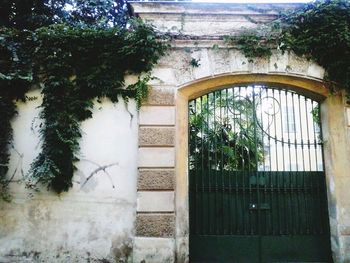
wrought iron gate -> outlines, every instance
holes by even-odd
[[[289,90],[258,85],[227,88],[207,94],[189,102],[189,154],[190,262],[236,262],[240,263],[269,262],[331,262],[329,229],[325,177],[323,166],[322,145],[322,137],[320,125],[320,111],[318,102]]]

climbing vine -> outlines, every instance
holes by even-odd
[[[16,109],[15,100],[25,100],[25,94],[29,88],[29,85],[32,81],[32,74],[27,62],[28,58],[26,52],[23,52],[25,47],[30,50],[27,39],[28,34],[13,30],[9,30],[5,28],[0,30],[0,65],[1,69],[0,74],[0,114],[1,118],[0,133],[0,197],[4,199],[8,199],[8,195],[6,189],[9,182],[6,176],[8,171],[9,151],[11,147],[12,135],[12,130],[10,122],[13,117],[16,113]],[[20,56],[22,60],[19,59]]]
[[[126,73],[135,73],[148,72],[164,52],[165,46],[159,43],[152,28],[139,21],[135,21],[132,29],[121,30],[117,28],[96,30],[92,29],[78,29],[61,25],[41,29],[36,32],[38,46],[34,56],[34,64],[38,65],[37,74],[41,76],[44,87],[42,91],[43,95],[42,111],[40,117],[44,120],[40,133],[43,144],[42,151],[31,166],[30,175],[35,184],[39,182],[45,183],[56,192],[67,191],[72,185],[72,179],[75,168],[74,163],[78,160],[76,155],[79,151],[79,140],[81,136],[80,122],[92,116],[93,98],[109,97],[112,102],[117,102],[120,96],[125,99],[136,97],[140,106],[140,101],[147,95],[145,82],[142,78],[134,85],[124,88],[124,77]]]
[[[350,94],[350,2],[347,0],[320,0],[305,5],[291,13],[285,14],[280,14],[279,18],[268,25],[259,26],[254,30],[248,30],[236,37],[230,36],[226,38],[228,42],[237,46],[246,56],[250,60],[259,57],[268,57],[272,55],[271,49],[279,49],[284,52],[292,51],[297,55],[313,60],[324,68],[326,71],[325,81],[328,82],[330,89],[337,85],[346,89]]]
[[[79,150],[79,141],[81,137],[80,122],[92,116],[93,100],[105,97],[116,103],[121,97],[126,101],[130,98],[135,98],[139,108],[142,100],[147,96],[147,82],[150,78],[148,73],[165,51],[168,45],[156,33],[152,27],[138,20],[133,20],[127,28],[116,27],[104,28],[77,27],[64,24],[54,24],[49,26],[41,27],[34,31],[17,32],[18,37],[15,42],[12,36],[13,45],[19,46],[17,51],[27,54],[23,57],[18,53],[9,53],[7,61],[13,63],[5,73],[5,60],[2,60],[1,75],[0,112],[3,123],[0,130],[0,162],[1,194],[5,194],[7,185],[6,176],[12,132],[10,121],[16,112],[14,99],[25,99],[25,93],[32,84],[40,85],[43,98],[40,116],[42,122],[39,129],[42,144],[41,151],[32,164],[27,177],[28,186],[35,187],[38,183],[46,185],[57,193],[68,190],[72,185],[72,179]],[[124,81],[125,74],[142,74],[136,83],[126,87]],[[4,41],[1,46],[3,54],[10,49],[10,40]],[[22,62],[25,74],[21,73],[16,61]],[[3,40],[9,35],[4,33]]]

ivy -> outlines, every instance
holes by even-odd
[[[321,1],[306,5],[302,10],[289,16],[283,16],[281,19],[284,24],[288,25],[283,32],[283,40],[287,48],[291,49],[298,55],[302,55],[308,58],[312,59],[320,65],[325,68],[327,74],[325,80],[336,83],[350,92],[350,2],[346,0],[328,0],[326,1]]]
[[[76,168],[74,164],[78,160],[79,146],[79,141],[82,135],[80,125],[82,121],[92,117],[93,100],[105,97],[116,103],[121,97],[126,101],[130,98],[135,98],[139,108],[142,100],[148,95],[147,82],[150,78],[149,73],[140,78],[135,84],[125,87],[124,78],[126,74],[143,74],[149,72],[166,50],[167,44],[156,33],[152,27],[138,20],[132,20],[128,29],[119,27],[105,28],[78,27],[65,24],[56,24],[23,33],[17,32],[19,37],[15,43],[23,53],[32,55],[28,58],[14,53],[7,61],[21,61],[32,78],[26,79],[19,76],[18,67],[13,68],[15,75],[10,72],[2,73],[3,79],[1,84],[0,113],[5,125],[1,126],[0,156],[1,160],[0,176],[1,192],[5,194],[7,165],[9,157],[8,153],[12,132],[10,122],[15,113],[15,106],[14,99],[25,99],[24,95],[30,85],[36,83],[42,86],[41,92],[43,97],[40,116],[42,120],[39,131],[42,144],[41,151],[32,164],[27,177],[28,186],[34,187],[39,184],[47,185],[49,189],[58,193],[69,190],[72,185],[72,178]],[[8,41],[2,45],[5,49],[10,46]]]
[[[6,176],[8,170],[9,154],[12,138],[12,128],[10,122],[16,113],[15,100],[25,100],[25,94],[28,89],[32,79],[31,71],[26,62],[28,58],[22,47],[27,46],[26,50],[30,50],[27,41],[27,34],[25,33],[20,34],[20,32],[16,30],[12,31],[3,28],[0,32],[0,65],[1,69],[0,74],[0,114],[1,118],[0,133],[0,196],[4,199],[8,199],[6,188],[7,188],[9,181]],[[21,43],[17,43],[19,39],[22,39]]]
[[[258,26],[256,30],[248,30],[237,36],[229,36],[226,40],[230,43],[236,45],[245,55],[249,59],[261,57],[268,57],[272,55],[271,49],[279,49],[285,52],[293,51],[296,54],[312,60],[322,66],[326,71],[325,80],[332,89],[335,84],[345,89],[350,94],[350,2],[347,0],[320,0],[305,5],[293,12],[288,14],[280,14],[280,17],[270,25]]]
[[[253,29],[245,30],[240,34],[236,36],[227,36],[223,39],[229,44],[234,44],[237,48],[243,52],[250,62],[254,60],[254,58],[261,58],[270,57],[272,54],[272,49],[278,47],[280,42],[280,25],[275,22],[271,25],[261,25],[257,26],[257,29]]]
[[[200,65],[200,59],[198,59],[192,58],[189,63],[191,67],[196,68],[198,68]]]
[[[38,74],[43,76],[43,100],[41,118],[45,121],[40,129],[41,138],[43,142],[42,151],[33,163],[30,170],[31,178],[35,184],[39,182],[46,184],[56,192],[67,191],[72,185],[72,179],[75,168],[74,164],[78,159],[77,154],[79,150],[79,141],[81,137],[80,122],[92,116],[93,98],[109,97],[112,102],[117,102],[120,96],[126,99],[130,97],[136,98],[138,106],[147,93],[145,80],[139,79],[138,83],[124,89],[124,76],[128,73],[134,73],[138,74],[149,71],[163,53],[165,48],[157,39],[152,28],[136,20],[132,29],[122,30],[117,28],[107,29],[78,29],[60,25],[38,30],[36,33],[38,45],[34,58],[34,64],[38,66]]]

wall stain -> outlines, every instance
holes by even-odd
[[[124,233],[113,238],[112,240],[111,253],[116,262],[121,263],[127,262],[131,262],[131,258],[132,254],[133,246],[131,235],[125,231],[124,232]]]

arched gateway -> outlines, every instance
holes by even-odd
[[[321,82],[293,76],[249,74],[217,76],[196,82],[179,89],[177,96],[177,133],[182,135],[178,136],[177,159],[177,217],[181,218],[176,227],[186,234],[188,242],[185,246],[191,262],[332,262],[331,251],[328,205],[332,200],[327,201],[329,178],[325,175],[322,130],[321,122],[327,122],[327,113],[332,107],[325,95],[327,91]],[[326,159],[330,153],[325,151]],[[181,246],[177,252],[181,253]]]
[[[282,87],[257,84],[231,86],[211,92],[189,101],[189,153],[188,157],[189,193],[189,254],[191,262],[331,262],[327,195],[323,159],[323,147],[320,120],[320,106],[318,101]]]
[[[137,15],[153,23],[162,32],[178,32],[179,38],[174,41],[168,55],[154,68],[149,101],[140,109],[139,136],[139,167],[136,228],[133,256],[135,262],[259,262],[345,262],[350,261],[350,161],[350,110],[344,102],[343,93],[331,94],[322,82],[324,70],[314,62],[273,49],[271,58],[250,61],[238,50],[219,39],[228,32],[238,32],[242,26],[252,27],[257,26],[251,21],[272,21],[280,8],[294,8],[293,4],[273,5],[260,4],[258,9],[243,4],[204,4],[199,6],[193,3],[179,2],[141,2],[132,4]],[[197,61],[196,66],[191,65],[192,60]]]

